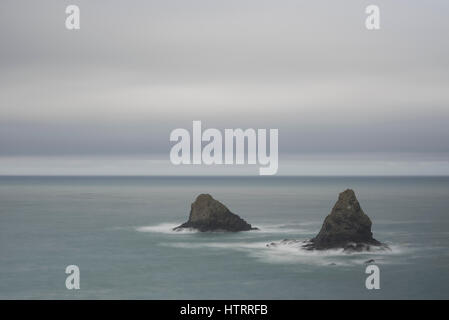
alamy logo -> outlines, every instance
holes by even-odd
[[[80,10],[78,6],[76,5],[70,5],[66,7],[65,13],[69,15],[66,18],[65,25],[68,30],[79,30],[80,28]]]
[[[370,265],[366,267],[365,273],[370,275],[366,278],[365,285],[368,290],[376,289],[380,289],[380,270],[378,266],[374,265]]]
[[[65,282],[66,288],[69,290],[76,289],[80,289],[80,271],[78,266],[74,265],[70,265],[66,267],[65,273],[68,274],[68,275]]]
[[[378,6],[376,5],[370,5],[366,7],[365,12],[368,15],[365,21],[365,25],[368,30],[379,30],[380,28],[380,10]]]
[[[228,165],[234,163],[238,165],[245,164],[245,150],[247,151],[247,164],[259,164],[263,166],[259,168],[259,175],[273,175],[277,173],[278,167],[278,129],[270,129],[269,134],[269,155],[267,145],[267,129],[248,129],[244,130],[240,129],[224,129],[224,151],[223,148],[223,134],[217,129],[210,128],[202,132],[202,128],[201,121],[193,121],[192,141],[188,130],[180,128],[173,130],[170,135],[170,141],[178,142],[172,148],[170,152],[170,160],[175,165],[186,164],[203,164],[210,165],[215,164],[220,165],[224,164]],[[203,148],[203,142],[207,143]],[[191,158],[191,146],[193,151]],[[245,148],[245,140],[247,146],[247,148]],[[234,150],[235,152],[235,162],[234,159]]]

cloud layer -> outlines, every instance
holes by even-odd
[[[169,131],[179,127],[190,128],[193,120],[200,120],[209,128],[278,128],[280,133],[280,153],[402,152],[439,153],[448,151],[449,122],[449,25],[447,1],[377,1],[381,9],[381,30],[372,32],[364,28],[365,5],[359,1],[347,1],[344,6],[334,1],[205,1],[75,1],[81,8],[81,31],[69,31],[64,28],[65,7],[74,1],[21,1],[2,1],[0,13],[0,69],[0,156],[15,156],[169,154]]]

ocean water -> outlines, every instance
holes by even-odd
[[[449,299],[449,181],[448,177],[203,177],[0,177],[0,299],[293,299]],[[267,243],[284,239],[309,239],[317,233],[325,216],[329,213],[340,192],[348,188],[354,189],[363,209],[372,219],[374,237],[390,245],[392,251],[348,255],[338,251],[306,252],[293,246],[266,247]],[[260,230],[240,233],[224,233],[172,232],[171,228],[187,220],[191,204],[199,193],[209,193]],[[380,290],[365,289],[365,261],[373,258],[380,269]],[[65,286],[65,267],[73,264],[80,267],[80,290],[67,290]]]

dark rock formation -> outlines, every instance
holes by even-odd
[[[375,263],[375,260],[373,259],[368,259],[370,260],[366,260],[364,263],[366,264]]]
[[[341,193],[330,214],[325,219],[321,229],[317,236],[304,245],[303,248],[311,250],[320,250],[342,248],[347,252],[366,251],[370,251],[373,246],[380,248],[389,248],[372,237],[371,226],[372,224],[370,219],[362,210],[353,190],[348,189]]]
[[[258,230],[257,228],[254,228],[244,220],[237,215],[233,213],[224,205],[218,201],[212,198],[212,196],[208,194],[200,194],[192,204],[190,214],[188,221],[172,230],[179,230],[183,228],[193,228],[203,232],[208,231],[228,231],[235,232],[239,231]]]

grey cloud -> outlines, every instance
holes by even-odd
[[[20,1],[2,1],[0,13],[0,69],[0,155],[114,154],[169,153],[168,133],[174,128],[191,126],[191,120],[202,120],[207,126],[221,128],[249,127],[280,128],[280,153],[372,151],[447,152],[449,109],[449,41],[447,37],[449,26],[447,1],[377,1],[381,8],[382,29],[373,33],[364,29],[364,2],[347,0],[344,5],[335,1],[129,1]],[[81,9],[81,31],[71,32],[64,29],[65,5],[77,3]]]

